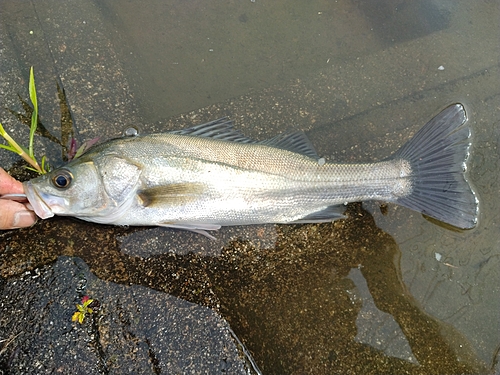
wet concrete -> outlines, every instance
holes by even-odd
[[[341,161],[371,160],[387,156],[433,115],[450,102],[465,101],[475,135],[470,176],[483,202],[479,230],[453,233],[406,210],[389,205],[383,215],[376,204],[350,206],[348,220],[324,225],[235,227],[219,230],[216,242],[192,233],[154,228],[113,228],[60,217],[38,223],[32,228],[0,234],[1,317],[0,334],[0,362],[4,373],[127,373],[242,373],[251,371],[236,337],[240,337],[265,374],[396,373],[423,374],[488,373],[497,365],[492,358],[498,355],[498,312],[490,301],[498,301],[498,199],[498,131],[498,86],[493,84],[500,73],[487,30],[468,29],[457,32],[416,33],[414,41],[381,49],[388,41],[379,41],[359,56],[333,64],[311,76],[263,87],[226,100],[217,99],[214,104],[196,100],[195,110],[152,124],[138,114],[159,105],[136,107],[145,100],[135,100],[122,56],[114,47],[120,37],[110,37],[105,12],[90,2],[40,3],[9,3],[9,12],[2,15],[0,46],[0,97],[7,107],[21,111],[16,92],[26,97],[28,66],[35,65],[43,121],[55,135],[59,133],[61,112],[55,82],[60,82],[66,93],[78,140],[116,137],[132,122],[143,132],[177,129],[229,115],[247,135],[263,140],[283,130],[305,129],[322,156]],[[70,320],[83,294],[98,299],[102,307],[81,325]],[[1,120],[17,139],[26,139],[26,131],[8,111],[3,111]],[[37,140],[38,151],[60,161],[60,147],[45,140]],[[1,166],[10,166],[17,158],[2,151]],[[248,25],[256,18],[253,12],[236,21]],[[448,26],[463,21],[452,17]],[[447,68],[441,72],[436,68],[443,63]],[[472,7],[470,15],[482,9]],[[435,261],[438,252],[444,259]]]

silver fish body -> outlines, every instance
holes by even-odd
[[[219,120],[181,131],[115,139],[93,147],[81,157],[50,173],[25,183],[25,192],[37,215],[43,218],[55,215],[67,215],[98,223],[121,225],[159,225],[202,232],[217,229],[221,226],[272,223],[324,222],[342,218],[342,207],[345,202],[376,200],[398,203],[461,228],[473,228],[477,219],[477,200],[464,176],[465,163],[468,154],[470,130],[465,125],[466,117],[462,104],[455,104],[444,110],[432,120],[392,157],[377,163],[357,164],[326,163],[319,158],[303,133],[293,133],[262,142],[256,142],[244,137],[225,120]]]

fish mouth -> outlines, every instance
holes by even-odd
[[[35,189],[31,182],[28,181],[23,183],[26,196],[36,215],[42,219],[46,219],[54,216],[54,214],[49,206],[45,202]]]

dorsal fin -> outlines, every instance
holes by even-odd
[[[233,128],[233,122],[226,117],[224,117],[207,123],[194,126],[189,128],[169,132],[172,134],[186,135],[210,138],[241,143],[249,143],[260,144],[306,155],[312,158],[320,159],[307,136],[302,131],[280,134],[270,139],[260,142],[244,136],[239,130]]]
[[[198,125],[185,129],[173,131],[169,132],[172,134],[186,135],[210,138],[221,140],[224,140],[242,143],[256,143],[256,141],[244,136],[239,130],[233,128],[233,122],[226,117],[225,117],[206,123]]]
[[[269,146],[279,148],[285,150],[302,154],[310,157],[315,159],[319,159],[319,157],[310,141],[304,132],[300,131],[295,132],[280,134],[270,139],[258,143]]]

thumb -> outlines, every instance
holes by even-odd
[[[21,203],[9,200],[0,200],[0,229],[12,229],[24,227],[28,227],[32,225],[36,222],[37,218],[34,212],[29,210]]]

